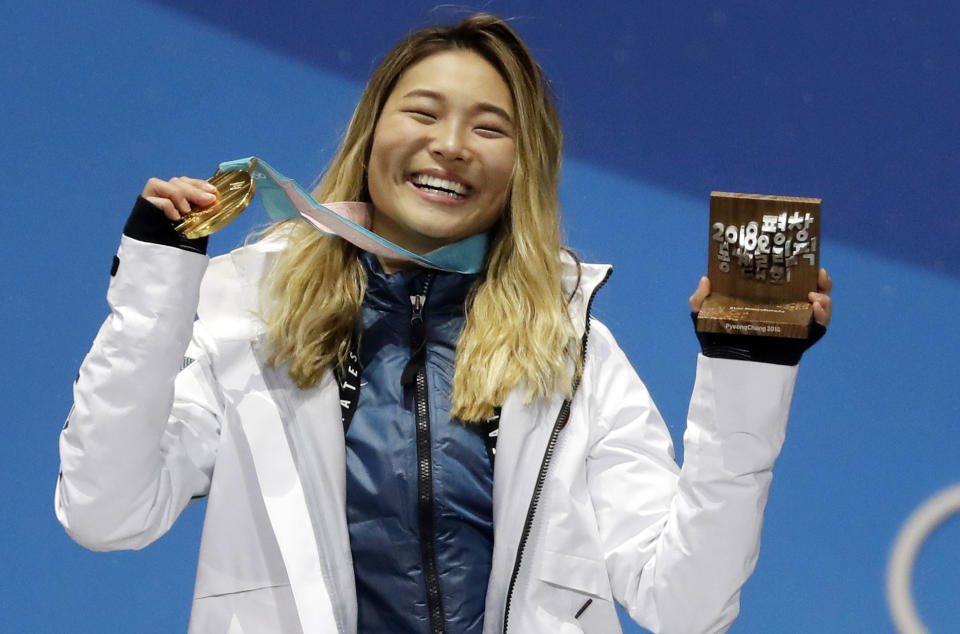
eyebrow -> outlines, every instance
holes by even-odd
[[[477,110],[484,112],[488,112],[500,116],[512,125],[513,121],[511,116],[504,109],[489,102],[479,102],[473,107]],[[445,97],[440,93],[426,89],[419,88],[410,91],[403,95],[403,98],[414,97],[424,97],[440,101],[446,101]]]

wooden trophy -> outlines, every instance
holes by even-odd
[[[820,199],[794,197],[712,192],[710,200],[710,225],[708,275],[711,283],[711,294],[706,299],[697,317],[697,331],[806,339],[813,308],[807,298],[808,292],[817,290],[819,265]]]

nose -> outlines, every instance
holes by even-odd
[[[467,132],[463,127],[452,121],[445,121],[434,127],[435,133],[430,146],[430,152],[438,159],[449,161],[467,161],[469,154],[466,138]]]

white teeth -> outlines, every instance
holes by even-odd
[[[459,196],[465,196],[467,192],[467,187],[461,183],[425,174],[417,174],[412,178],[414,185],[428,187],[432,189],[443,190],[447,190],[439,193],[446,193],[451,192]]]

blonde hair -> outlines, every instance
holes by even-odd
[[[437,52],[466,49],[481,56],[498,71],[512,92],[516,125],[514,173],[505,209],[492,231],[485,272],[468,297],[466,320],[457,345],[451,414],[465,422],[487,419],[513,388],[524,385],[528,399],[558,391],[569,396],[574,372],[579,370],[578,346],[561,287],[561,243],[558,192],[561,163],[562,131],[547,77],[512,28],[495,16],[480,13],[451,26],[430,27],[408,34],[378,65],[364,90],[339,149],[313,195],[318,201],[370,200],[365,180],[374,130],[381,111],[399,77],[408,67]],[[362,306],[366,279],[357,248],[341,239],[326,237],[299,221],[289,221],[274,229],[288,232],[289,246],[283,251],[265,283],[263,315],[271,348],[270,363],[287,363],[290,375],[300,387],[317,386],[325,370],[344,364]]]

